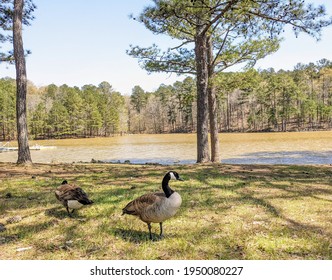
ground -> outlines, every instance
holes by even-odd
[[[37,164],[30,166],[20,166],[8,163],[0,163],[0,259],[208,259],[332,259],[332,166],[228,165],[222,164],[212,165],[175,165],[171,166],[116,164]],[[158,239],[159,225],[153,224],[154,241],[149,241],[147,225],[135,217],[122,214],[121,209],[132,199],[147,192],[160,190],[162,177],[169,170],[176,170],[185,181],[171,181],[171,187],[182,195],[183,203],[177,215],[164,223],[164,239]],[[95,203],[91,206],[80,209],[70,219],[65,209],[55,198],[54,191],[64,179],[81,186]]]

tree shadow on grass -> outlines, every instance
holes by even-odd
[[[149,234],[148,229],[146,232],[144,231],[133,230],[129,229],[115,228],[113,231],[115,236],[119,237],[125,241],[137,244],[140,244],[148,242],[153,242],[160,241],[161,239],[158,234],[152,233],[152,240],[149,239]]]
[[[61,220],[66,219],[71,219],[73,220],[78,219],[85,220],[85,219],[84,215],[80,215],[82,214],[78,212],[81,210],[77,210],[69,216],[65,208],[57,206],[58,207],[55,207],[45,210],[45,215],[51,217]]]
[[[56,218],[62,220],[66,218],[70,218],[64,207],[55,207],[45,210],[45,215],[47,216]]]
[[[15,233],[10,234],[6,232],[0,235],[0,242],[1,240],[0,245],[3,244],[13,243],[19,241],[19,240],[23,240],[28,237],[32,235],[35,235],[43,231],[45,231],[52,227],[56,224],[56,221],[53,220],[37,223],[26,225],[17,224],[14,229],[10,230]]]

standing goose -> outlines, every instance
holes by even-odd
[[[166,220],[170,218],[175,215],[180,206],[182,202],[181,196],[176,192],[169,187],[168,183],[171,179],[183,181],[177,172],[171,171],[164,176],[162,182],[162,186],[163,192],[149,193],[143,195],[128,203],[122,210],[123,211],[122,215],[126,214],[138,216],[143,222],[147,223],[149,231],[150,240],[152,240],[151,223],[160,223],[160,237],[164,236],[163,235],[162,223]]]
[[[75,210],[80,208],[84,205],[88,205],[93,203],[93,201],[89,199],[87,195],[81,188],[77,186],[72,184],[68,184],[67,180],[63,180],[62,185],[55,190],[55,195],[58,200],[65,206],[69,216],[71,217],[71,215]],[[73,210],[70,213],[69,209]]]

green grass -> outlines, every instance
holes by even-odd
[[[286,166],[252,165],[205,165],[165,166],[110,164],[60,164],[56,165],[36,164],[30,167],[22,167],[7,163],[0,163],[0,223],[5,224],[6,230],[0,233],[0,259],[212,259],[332,259],[332,171],[330,166]],[[184,183],[171,181],[171,187],[182,195],[183,203],[177,215],[164,223],[164,239],[158,240],[159,224],[153,224],[154,242],[148,239],[147,225],[135,217],[121,214],[121,209],[132,199],[147,192],[159,191],[163,175],[171,169],[176,171],[185,179]],[[96,204],[80,209],[73,218],[69,218],[64,207],[58,203],[54,195],[54,190],[65,179],[81,186]],[[12,224],[6,221],[13,216],[19,216],[23,219]],[[20,248],[30,248],[23,251],[16,251]]]

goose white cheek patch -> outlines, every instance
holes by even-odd
[[[171,179],[176,180],[176,178],[173,172],[170,172],[170,175]]]

